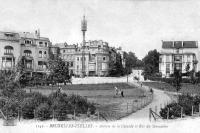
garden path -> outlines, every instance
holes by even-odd
[[[152,110],[157,112],[159,114],[160,109],[162,106],[163,108],[165,104],[166,106],[166,104],[171,102],[171,99],[164,91],[156,89],[153,89],[154,95],[153,93],[154,97],[153,95],[153,101],[148,105],[142,109],[128,116],[121,119],[122,121],[129,120],[127,121],[132,120],[130,121],[135,120],[143,120],[141,121],[146,120],[144,121],[148,120],[149,120],[149,108],[152,108]],[[147,89],[150,87],[144,86],[143,87]],[[134,81],[133,84],[137,85],[136,81],[135,83]]]

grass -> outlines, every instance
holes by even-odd
[[[179,90],[180,93],[187,94],[199,94],[200,96],[200,84],[196,84],[182,83],[181,86],[181,90]],[[168,91],[176,92],[176,88],[173,86],[167,83],[159,82],[143,82],[144,85],[155,88],[163,90]]]
[[[80,85],[75,84],[62,86],[62,91],[67,94],[77,94],[87,98],[90,102],[95,103],[98,110],[103,112],[109,120],[110,119],[118,119],[122,112],[123,117],[127,112],[124,110],[120,109],[125,107],[123,106],[128,102],[140,100],[146,98],[144,90],[140,89],[135,86],[132,86],[125,83],[105,83],[103,84],[78,84]],[[39,87],[29,87],[25,89],[28,93],[30,91],[39,92],[45,95],[49,95],[52,92],[54,92],[59,88],[55,86],[54,87],[46,86],[41,86]],[[115,96],[115,85],[118,89],[122,89],[124,92],[124,97],[119,96]]]

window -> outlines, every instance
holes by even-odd
[[[69,62],[67,62],[67,66],[69,66]]]
[[[162,63],[162,57],[160,57],[159,60],[160,63]]]
[[[77,69],[79,69],[79,66],[77,64]]]
[[[42,51],[39,51],[39,58],[42,58]]]
[[[30,50],[24,50],[24,56],[29,56],[30,57],[32,53]]]
[[[13,54],[13,50],[14,50],[12,46],[5,46],[4,49],[4,54]]]
[[[73,62],[71,62],[70,66],[73,67]]]
[[[182,61],[182,57],[179,55],[175,55],[174,57],[174,61],[179,61],[177,62]]]
[[[32,60],[26,60],[25,67],[29,69],[32,69]]]
[[[106,57],[103,57],[104,62],[106,59]]]
[[[182,70],[182,64],[180,63],[176,63],[175,65],[175,69],[178,70]]]
[[[47,56],[47,53],[48,52],[44,51],[44,58],[48,57]]]
[[[190,55],[187,55],[187,62],[190,62]]]
[[[47,42],[45,42],[45,47],[48,47]]]
[[[170,73],[170,64],[168,62],[166,65],[166,73]]]
[[[79,57],[77,57],[77,61],[79,61]]]
[[[11,58],[2,57],[2,67],[4,68],[8,67],[7,68],[13,67],[11,66],[14,66],[14,60],[15,59]]]
[[[168,55],[166,55],[166,62],[170,62],[170,56]]]
[[[65,50],[63,50],[63,53],[65,53]]]
[[[25,44],[32,44],[32,41],[30,40],[25,40]]]

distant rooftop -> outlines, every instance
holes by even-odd
[[[0,39],[3,40],[15,41],[19,41],[20,39],[19,34],[14,32],[4,32],[0,31]]]
[[[198,48],[198,42],[196,41],[162,41],[162,48],[166,49],[177,48]]]

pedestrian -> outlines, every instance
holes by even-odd
[[[153,95],[153,90],[154,89],[150,88],[150,91]]]
[[[123,91],[121,91],[121,96],[124,97]]]
[[[115,85],[115,89],[116,95],[118,95],[118,91],[119,91],[117,87]]]

